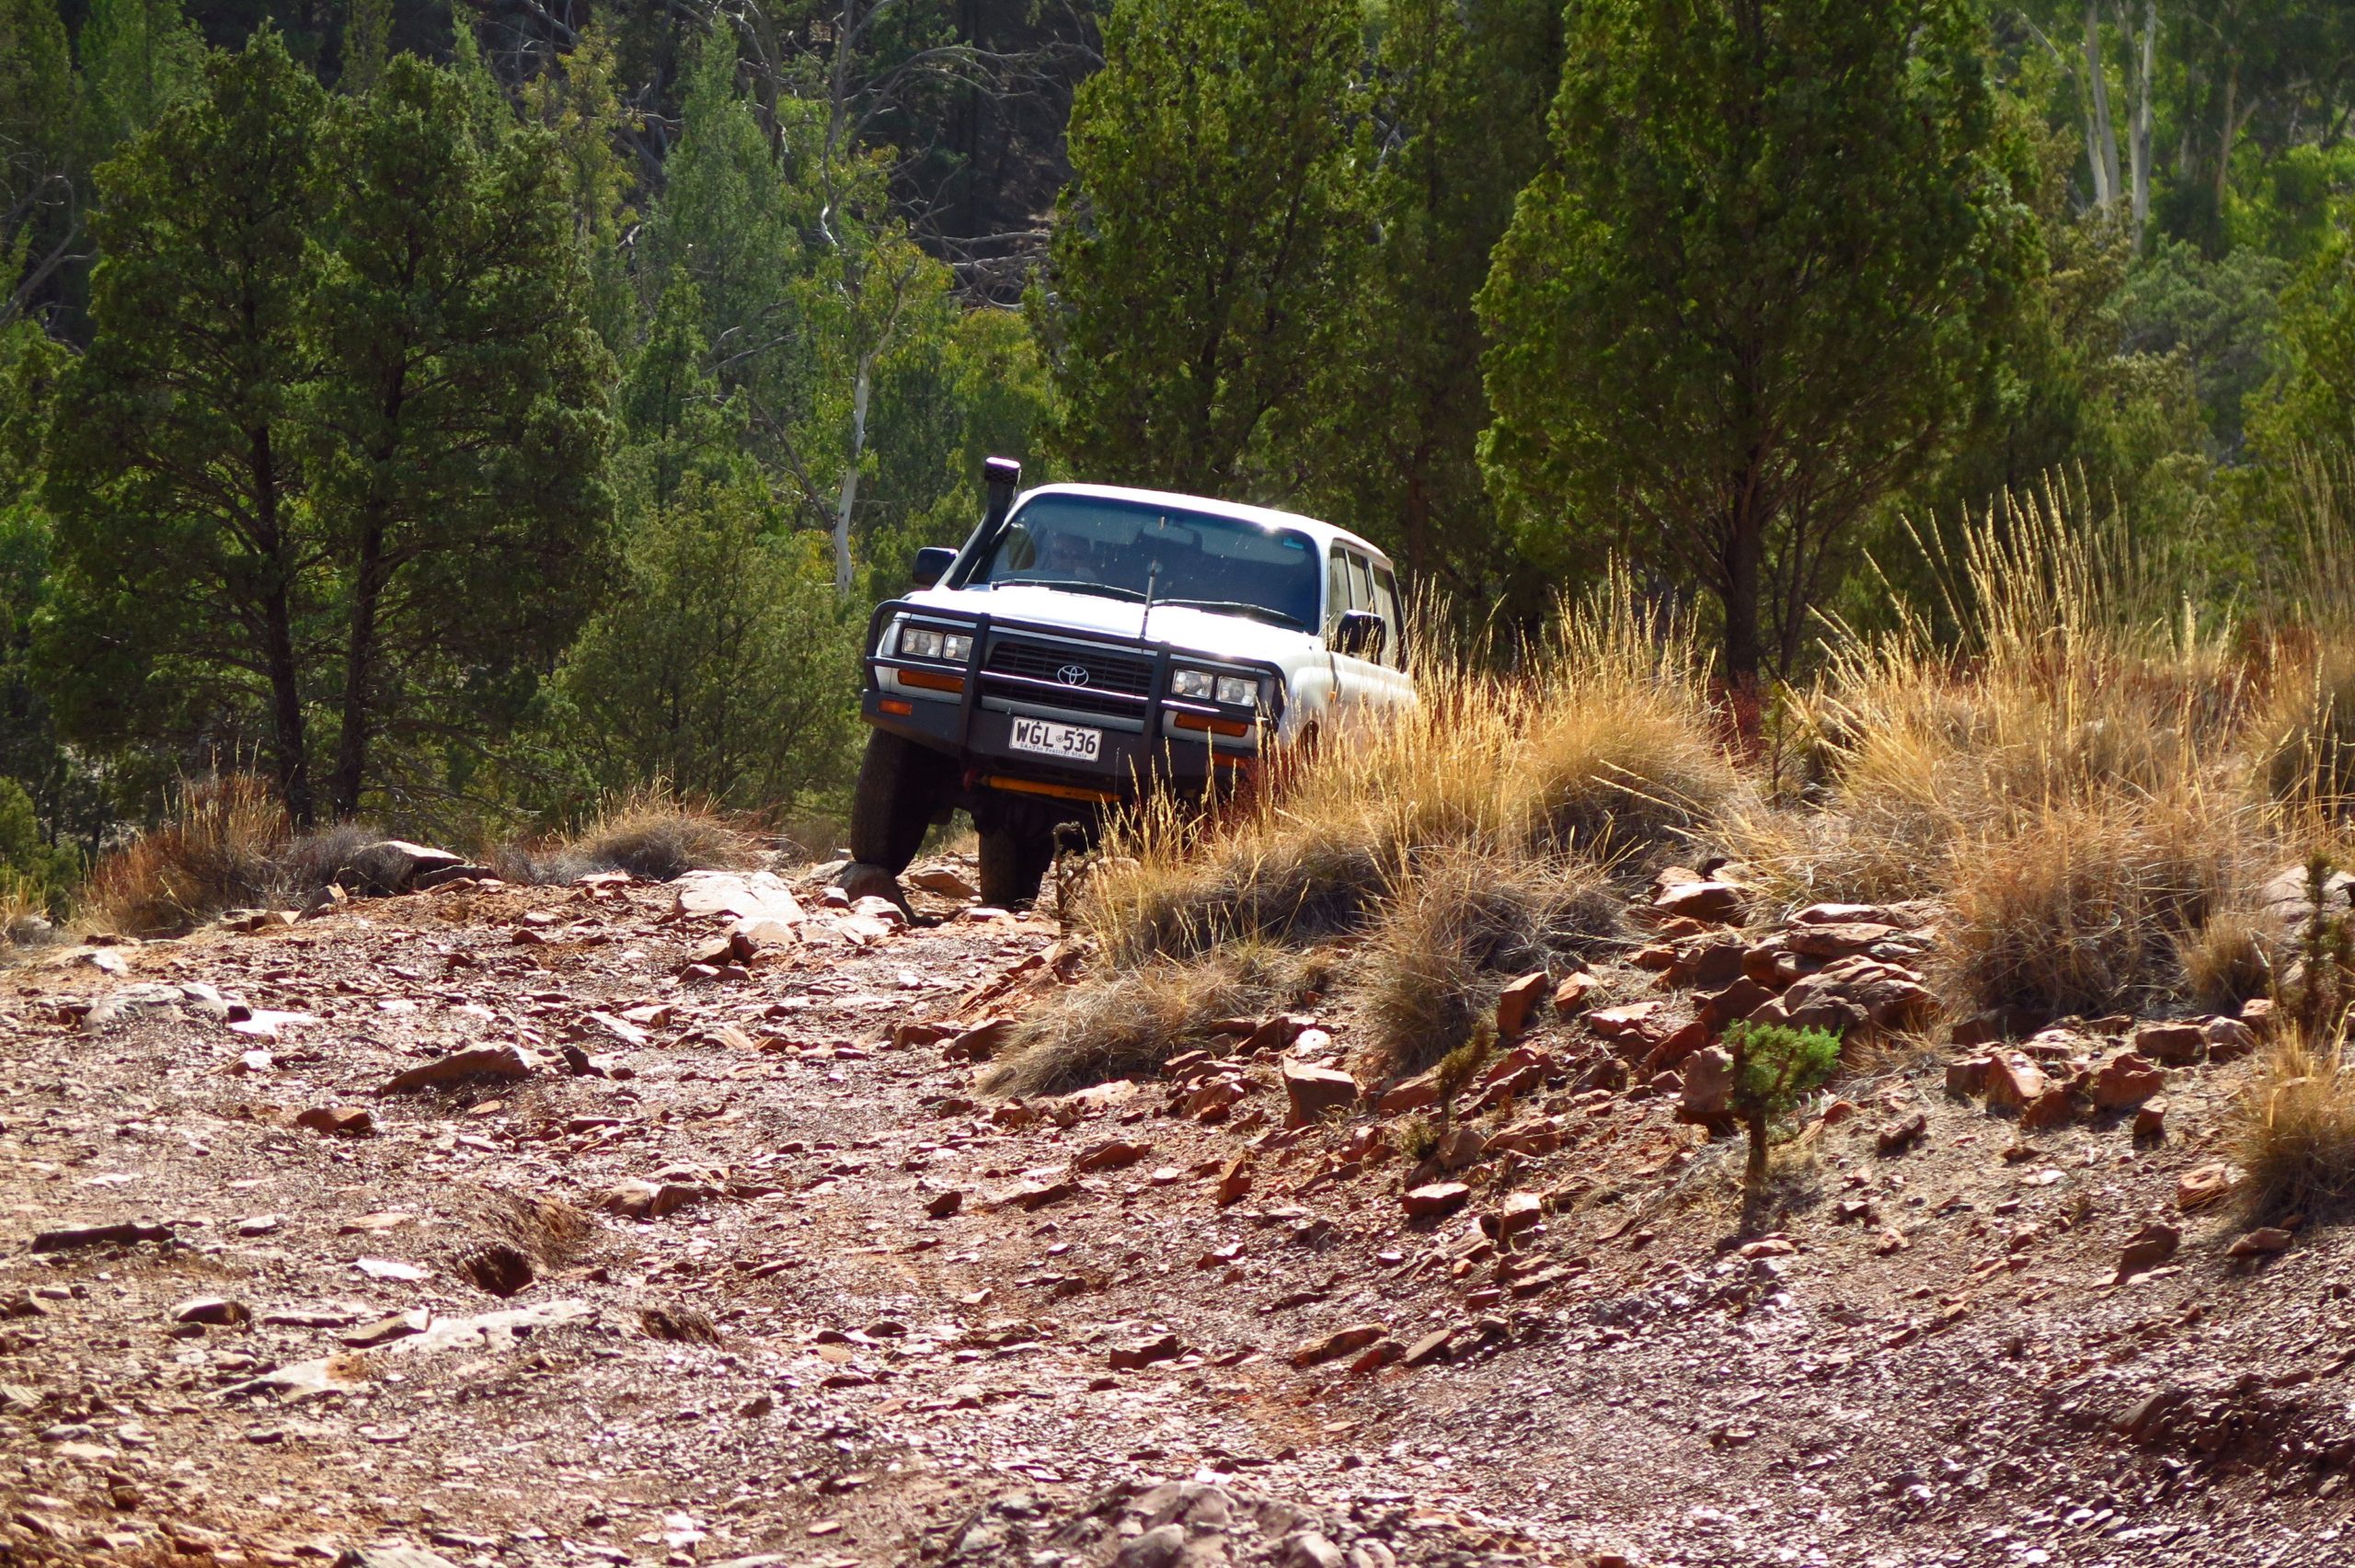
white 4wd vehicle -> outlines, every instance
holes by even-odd
[[[1269,750],[1331,735],[1358,709],[1412,704],[1400,598],[1390,562],[1362,539],[1307,517],[1200,498],[1096,486],[1051,485],[1017,495],[1018,464],[990,459],[985,519],[959,550],[925,549],[916,559],[917,591],[879,606],[870,627],[862,715],[872,727],[853,807],[853,855],[898,875],[914,855],[928,826],[964,807],[978,828],[983,898],[1006,905],[1033,896],[1054,855],[1056,826],[1074,821],[1092,835],[1100,811],[1155,786],[1202,796],[1252,774]]]

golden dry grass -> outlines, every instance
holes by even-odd
[[[595,872],[620,870],[646,879],[668,880],[694,869],[739,869],[758,864],[760,849],[737,819],[707,802],[679,795],[665,783],[658,781],[602,800],[594,816],[569,836],[502,847],[493,858],[503,876],[521,882],[562,883]]]
[[[1262,939],[1304,945],[1359,932],[1413,883],[1433,855],[1487,855],[1510,863],[1572,857],[1585,862],[1641,861],[1707,820],[1735,784],[1706,694],[1705,666],[1686,626],[1653,624],[1624,580],[1566,613],[1557,641],[1528,652],[1518,673],[1498,673],[1490,658],[1441,655],[1418,669],[1419,705],[1327,736],[1316,755],[1285,771],[1283,783],[1206,821],[1174,803],[1159,802],[1114,831],[1108,868],[1092,887],[1089,926],[1117,964],[1195,956],[1235,939]]]
[[[1521,651],[1508,673],[1489,648],[1427,656],[1417,672],[1420,703],[1409,711],[1366,716],[1281,771],[1280,781],[1207,816],[1163,799],[1113,827],[1080,918],[1107,959],[1103,970],[1028,1025],[990,1087],[1027,1093],[1154,1067],[1198,1037],[1201,1023],[1269,1003],[1284,967],[1265,954],[1350,953],[1335,968],[1338,994],[1373,1020],[1378,1070],[1416,1070],[1452,1048],[1491,998],[1498,978],[1591,950],[1615,932],[1619,900],[1608,893],[1608,876],[1679,851],[1735,786],[1690,626],[1653,619],[1623,578],[1587,602],[1567,608],[1552,642]],[[1419,647],[1447,646],[1428,628]]]
[[[2178,941],[2177,956],[2183,978],[2183,996],[2205,1012],[2235,1014],[2247,1001],[2269,995],[2275,987],[2280,934],[2259,918],[2244,910],[2227,908],[2215,911],[2200,928]]]
[[[2272,1047],[2258,1076],[2246,1093],[2240,1109],[2238,1155],[2248,1177],[2245,1192],[2258,1219],[2341,1209],[2355,1194],[2355,1070],[2343,1032],[2323,1044],[2292,1028]]]
[[[0,870],[0,947],[35,941],[50,931],[48,888],[37,879]]]
[[[1418,1073],[1462,1045],[1490,1010],[1503,979],[1595,955],[1617,930],[1621,901],[1595,864],[1568,856],[1525,861],[1460,851],[1434,858],[1392,896],[1350,966],[1352,990],[1368,1022],[1376,1065],[1388,1073]]]
[[[2264,786],[2275,801],[2310,817],[2342,821],[2355,802],[2355,647],[2335,640],[2312,647],[2284,675],[2261,722],[2259,762]]]
[[[1966,1007],[2015,1004],[2053,1014],[2147,1005],[2188,988],[2188,960],[2214,925],[2216,944],[2200,981],[2210,992],[2231,990],[2245,971],[2222,925],[2279,854],[2243,780],[2255,672],[2224,625],[2205,624],[2165,598],[2115,530],[2086,519],[2082,498],[2051,493],[2013,505],[1967,532],[1946,617],[1959,628],[1959,644],[1933,637],[1928,618],[1909,612],[1884,636],[1833,631],[1822,681],[1794,703],[1828,783],[1813,802],[1795,807],[1752,787],[1726,813],[1725,845],[1780,902],[1941,898],[1950,902],[1942,966],[1950,1001]]]
[[[294,838],[293,824],[278,795],[265,781],[249,774],[233,773],[183,783],[167,821],[99,855],[77,900],[83,927],[146,936],[184,931],[224,910],[265,900],[281,880],[275,858]]]
[[[1211,1024],[1293,1005],[1323,981],[1323,965],[1265,944],[1237,944],[1219,952],[1185,962],[1160,957],[1064,990],[1024,1020],[1006,1053],[982,1081],[984,1091],[995,1094],[1030,1095],[1060,1093],[1125,1076],[1151,1074],[1178,1051],[1206,1043]]]
[[[2182,797],[2066,800],[1973,832],[1957,846],[1950,873],[1941,979],[1946,993],[1981,1004],[2022,1006],[2049,1016],[2143,1010],[2162,1004],[2184,989],[2183,949],[2211,923],[2243,883],[2244,847],[2216,831],[2218,814]]]

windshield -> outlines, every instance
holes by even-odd
[[[1153,505],[1064,495],[1034,498],[1017,512],[977,564],[968,586],[1038,584],[1143,602],[1193,605],[1310,629],[1318,622],[1320,577],[1315,546],[1304,533]]]

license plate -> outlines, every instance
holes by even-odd
[[[1010,742],[1014,749],[1070,761],[1095,761],[1099,758],[1104,732],[1099,729],[1029,718],[1017,718],[1012,721]]]

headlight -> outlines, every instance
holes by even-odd
[[[1171,690],[1174,695],[1193,700],[1208,700],[1212,699],[1214,684],[1214,676],[1205,671],[1179,668],[1172,672]]]
[[[972,642],[969,635],[945,633],[938,629],[913,625],[903,625],[899,632],[898,651],[905,657],[960,663],[967,662]]]
[[[1221,676],[1216,681],[1215,701],[1223,705],[1246,706],[1255,704],[1258,698],[1258,682],[1250,679],[1234,676]]]

